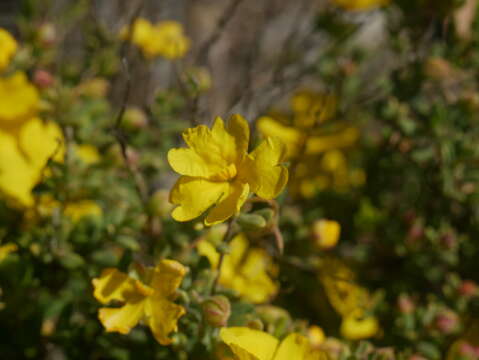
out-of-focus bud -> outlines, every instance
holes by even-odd
[[[320,327],[315,325],[311,325],[308,329],[307,334],[307,336],[312,347],[315,348],[319,348],[321,344],[323,344],[326,338],[323,329]]]
[[[154,215],[160,217],[165,217],[169,214],[173,207],[173,205],[169,203],[168,199],[169,195],[169,191],[162,189],[156,191],[150,198],[148,205],[149,211]]]
[[[450,334],[455,332],[459,327],[459,318],[457,314],[451,310],[444,310],[438,314],[435,318],[434,323],[435,327],[441,332],[445,334]]]
[[[465,341],[461,341],[458,345],[458,355],[460,355],[466,358],[467,359],[476,359],[479,355],[479,348],[474,346],[471,344]]]
[[[124,166],[124,161],[122,153],[119,144],[115,144],[110,146],[107,152],[106,156],[114,165],[119,166]],[[137,166],[140,160],[140,156],[137,151],[128,146],[126,153],[129,164],[133,166]]]
[[[428,59],[425,63],[424,71],[428,77],[435,79],[442,79],[450,77],[454,74],[454,68],[449,62],[442,58],[438,57],[433,57]]]
[[[415,309],[415,305],[412,299],[408,295],[402,294],[401,294],[398,299],[397,301],[399,310],[401,313],[406,314],[412,313]]]
[[[255,231],[263,229],[267,224],[266,220],[261,216],[256,214],[243,214],[245,213],[238,215],[237,222],[241,227],[244,231]]]
[[[264,218],[265,222],[266,221],[269,225],[274,218],[275,214],[275,213],[273,209],[269,208],[265,208],[253,212],[254,214],[259,215]]]
[[[447,249],[450,249],[448,250],[455,248],[455,247],[457,243],[457,239],[456,235],[452,232],[448,232],[442,235],[440,240],[442,245]]]
[[[48,71],[41,69],[36,69],[33,75],[33,81],[36,86],[42,89],[48,88],[53,84],[54,80],[53,76]]]
[[[460,286],[458,290],[460,295],[461,295],[465,297],[470,297],[474,296],[478,294],[478,289],[477,285],[474,281],[468,280],[464,280]]]
[[[261,331],[264,329],[264,325],[262,321],[258,319],[255,319],[248,321],[246,325],[247,327],[252,329]]]
[[[337,359],[342,355],[346,355],[347,347],[339,340],[335,338],[327,338],[321,346],[321,350],[325,352],[327,354],[333,359]]]
[[[418,240],[422,238],[424,234],[424,227],[422,221],[418,220],[416,220],[410,227],[408,232],[407,239],[409,243],[414,243]]]
[[[81,95],[100,98],[105,96],[109,90],[110,84],[106,79],[97,77],[99,78],[95,78],[89,79],[80,84],[77,89],[78,93]]]
[[[122,126],[127,129],[131,130],[135,130],[145,128],[148,123],[146,114],[140,109],[136,107],[129,107],[125,112],[123,116],[122,122]]]
[[[51,47],[52,46],[56,43],[57,39],[57,32],[54,24],[50,23],[43,23],[38,29],[37,33],[39,43],[43,46],[47,47]]]
[[[226,326],[231,313],[231,308],[229,300],[224,296],[218,295],[209,298],[202,303],[202,308],[205,321],[210,325],[214,327],[222,327]]]
[[[212,84],[212,79],[210,73],[207,68],[201,67],[192,67],[187,69],[183,75],[183,80],[191,89],[192,94],[197,94],[203,92],[204,92],[210,89]]]
[[[322,249],[325,250],[335,247],[339,239],[340,233],[341,228],[339,223],[335,221],[331,220],[321,219],[313,223],[312,232],[314,240],[317,246]]]
[[[412,355],[407,359],[410,360],[427,360],[427,359],[420,355],[416,354]]]

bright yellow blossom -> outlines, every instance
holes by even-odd
[[[31,118],[35,113],[38,107],[39,99],[39,95],[36,89],[28,80],[24,72],[17,72],[7,77],[0,78],[0,130],[11,131],[17,130],[23,123]]]
[[[330,303],[342,318],[341,328],[340,330],[343,337],[352,340],[358,340],[372,337],[378,333],[379,329],[379,324],[375,316],[367,315],[367,311],[371,308],[372,303],[370,294],[366,289],[358,285],[355,281],[355,274],[347,265],[338,259],[327,257],[322,260],[320,271],[320,279]]]
[[[335,221],[331,220],[322,219],[317,221],[313,223],[313,233],[317,246],[322,249],[329,249],[335,247],[339,239],[340,233],[341,228],[339,223]]]
[[[244,235],[240,234],[233,239],[230,244],[230,253],[224,256],[219,283],[225,287],[235,290],[240,296],[252,303],[262,303],[272,298],[278,292],[278,284],[270,277],[278,271],[272,262],[271,257],[262,249],[249,247],[248,241]],[[204,239],[198,243],[198,250],[200,254],[206,256],[210,262],[213,268],[217,269],[220,255],[211,243]]]
[[[335,4],[344,8],[351,11],[357,11],[368,10],[379,7],[385,5],[386,5],[391,1],[389,0],[332,0]]]
[[[18,246],[15,244],[11,243],[7,243],[5,244],[0,246],[0,262],[2,262],[9,254],[18,250]]]
[[[0,130],[0,192],[9,198],[14,200],[21,205],[28,207],[33,205],[33,201],[32,190],[41,177],[43,169],[47,161],[50,157],[54,156],[54,160],[59,161],[63,158],[63,149],[61,145],[63,137],[61,130],[54,122],[43,122],[37,118],[32,118],[23,125],[15,136]]]
[[[13,38],[9,32],[2,28],[0,28],[0,71],[4,70],[10,63],[13,56],[16,52],[18,47],[16,40]]]
[[[321,351],[313,349],[307,338],[299,334],[295,333],[290,334],[281,342],[271,335],[265,332],[251,329],[246,327],[231,327],[220,329],[220,338],[231,350],[238,360],[324,360],[329,359],[327,355]]]
[[[155,267],[146,269],[144,276],[146,281],[142,282],[127,275],[114,268],[105,269],[99,278],[93,279],[94,297],[103,304],[107,304],[113,301],[122,302],[122,306],[114,308],[100,308],[99,313],[99,318],[107,332],[117,332],[126,334],[142,320],[149,326],[156,340],[163,345],[169,345],[172,341],[169,337],[170,333],[177,330],[177,322],[180,317],[185,314],[185,309],[171,301],[175,298],[175,293],[186,273],[186,268],[178,262],[173,260],[163,260]]]
[[[185,36],[182,24],[175,21],[163,21],[153,25],[147,19],[140,18],[135,21],[131,34],[131,41],[142,50],[145,57],[150,58],[157,56],[161,56],[170,59],[174,59],[183,57],[190,47],[190,40]],[[124,39],[127,35],[126,28],[121,34]]]
[[[260,198],[271,199],[277,196],[285,187],[288,177],[288,170],[282,164],[285,154],[285,149],[280,141],[274,138],[266,138],[255,150],[248,154],[249,134],[249,127],[247,121],[239,115],[232,115],[226,128],[222,119],[217,117],[211,130],[207,126],[203,125],[188,129],[182,135],[189,148],[179,148],[170,150],[168,154],[168,162],[175,171],[182,175],[175,184],[170,194],[170,202],[178,206],[172,212],[173,218],[178,221],[189,221],[199,216],[213,206],[205,219],[205,225],[211,225],[223,222],[238,212],[250,193],[254,191]]]

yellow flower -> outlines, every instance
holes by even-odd
[[[340,330],[342,336],[347,339],[352,340],[360,340],[370,338],[374,336],[378,333],[379,329],[379,324],[377,318],[373,316],[369,316],[365,315],[363,311],[358,309],[343,318],[341,323]]]
[[[170,59],[174,59],[183,57],[190,47],[190,40],[185,36],[182,24],[175,21],[164,21],[153,25],[147,19],[140,18],[135,21],[131,34],[131,41],[142,50],[145,57],[150,58],[157,56],[161,56]],[[125,39],[127,35],[127,30],[123,29],[121,36]]]
[[[253,303],[262,303],[273,297],[278,292],[278,285],[272,279],[270,274],[274,274],[278,271],[272,262],[271,258],[263,249],[250,247],[247,239],[243,234],[239,234],[230,242],[230,253],[224,257],[219,280],[220,284],[226,287],[234,290],[245,299]],[[217,269],[220,255],[211,243],[204,239],[198,243],[198,252],[202,255],[207,257],[213,268]]]
[[[16,52],[18,47],[16,40],[11,36],[11,34],[4,29],[0,27],[0,71],[4,70],[10,63],[13,56]]]
[[[96,147],[93,146],[88,144],[83,144],[81,145],[77,145],[75,148],[75,153],[81,161],[87,165],[91,165],[97,163],[101,160],[101,157]]]
[[[222,119],[217,117],[211,130],[207,126],[203,125],[188,129],[182,134],[188,148],[171,149],[168,153],[168,161],[171,167],[178,173],[182,175],[175,184],[170,194],[170,202],[178,206],[172,212],[173,218],[178,221],[188,221],[197,217],[213,206],[205,219],[205,225],[211,225],[221,223],[240,211],[250,192],[255,192],[260,198],[271,199],[277,196],[285,187],[288,177],[288,169],[281,165],[285,154],[285,149],[280,141],[273,138],[266,138],[255,150],[248,154],[249,134],[249,127],[247,121],[239,115],[232,115],[226,128]]]
[[[0,247],[0,262],[2,262],[9,254],[18,250],[18,246],[16,244],[10,243],[8,243],[1,246]]]
[[[63,149],[59,143],[63,138],[61,130],[55,123],[51,122],[44,123],[39,118],[32,118],[23,125],[18,131],[16,136],[0,131],[0,192],[24,206],[29,207],[34,203],[31,191],[40,179],[43,169],[46,164],[47,160],[55,154],[54,160],[59,161],[63,158]]]
[[[24,72],[17,72],[7,77],[0,78],[0,129],[3,129],[7,131],[14,131],[26,121],[30,119],[35,113],[37,109],[39,101],[39,95],[36,89],[28,80]]]
[[[315,221],[313,225],[313,233],[317,246],[322,249],[330,249],[334,247],[337,243],[339,239],[340,233],[341,228],[339,223],[335,221],[331,220],[321,219],[322,220]]]
[[[265,332],[251,329],[246,327],[231,327],[220,329],[220,338],[231,350],[238,360],[325,360],[329,357],[322,352],[312,348],[307,338],[299,334],[295,333],[290,334],[280,343],[278,339]]]
[[[368,10],[382,6],[387,4],[391,1],[389,0],[333,0],[333,2],[337,5],[342,7],[348,10],[355,11]]]
[[[313,347],[319,347],[325,341],[326,337],[324,332],[322,328],[316,325],[311,325],[308,329],[307,335],[310,342]]]
[[[155,267],[146,269],[145,277],[146,283],[141,282],[114,268],[105,269],[99,278],[93,279],[94,297],[104,305],[114,300],[123,303],[122,307],[110,308],[100,308],[99,313],[99,318],[107,332],[117,332],[126,334],[142,320],[149,326],[156,340],[163,345],[169,345],[172,341],[169,337],[170,333],[177,330],[177,320],[186,313],[183,307],[172,302],[176,291],[186,273],[186,267],[173,260],[163,260]]]
[[[376,335],[379,330],[379,324],[377,320],[374,316],[366,315],[367,311],[371,306],[371,298],[369,292],[364,288],[355,283],[355,274],[347,265],[338,259],[326,257],[321,265],[320,279],[330,303],[333,307],[342,317],[341,330],[341,334],[346,338],[352,340],[366,339]]]

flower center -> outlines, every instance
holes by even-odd
[[[228,181],[233,179],[237,174],[237,169],[235,165],[236,164],[230,164],[212,178],[213,181]]]

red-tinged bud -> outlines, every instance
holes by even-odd
[[[464,280],[460,286],[458,290],[460,294],[461,295],[465,297],[470,297],[476,295],[478,291],[477,285],[474,281],[468,280]]]
[[[458,329],[459,323],[459,318],[457,314],[450,310],[445,310],[437,315],[435,319],[435,327],[440,331],[445,334],[449,334],[453,333]]]
[[[407,314],[412,313],[415,309],[415,305],[412,299],[407,295],[403,295],[405,294],[399,296],[398,301],[398,307],[401,313]]]
[[[410,360],[427,360],[426,358],[420,355],[415,354],[411,356],[407,359]]]
[[[458,346],[458,354],[467,358],[475,359],[478,355],[478,348],[469,343],[465,341],[461,341]]]
[[[441,242],[445,248],[449,249],[453,249],[456,246],[457,242],[457,237],[451,232],[449,232],[441,236]]]
[[[226,326],[231,313],[231,308],[229,300],[224,296],[218,295],[209,298],[202,303],[202,308],[204,317],[206,322],[210,325],[214,327],[222,327]]]
[[[41,89],[49,88],[53,83],[54,82],[54,78],[53,77],[48,71],[40,69],[36,69],[33,76],[33,81],[35,85]]]

